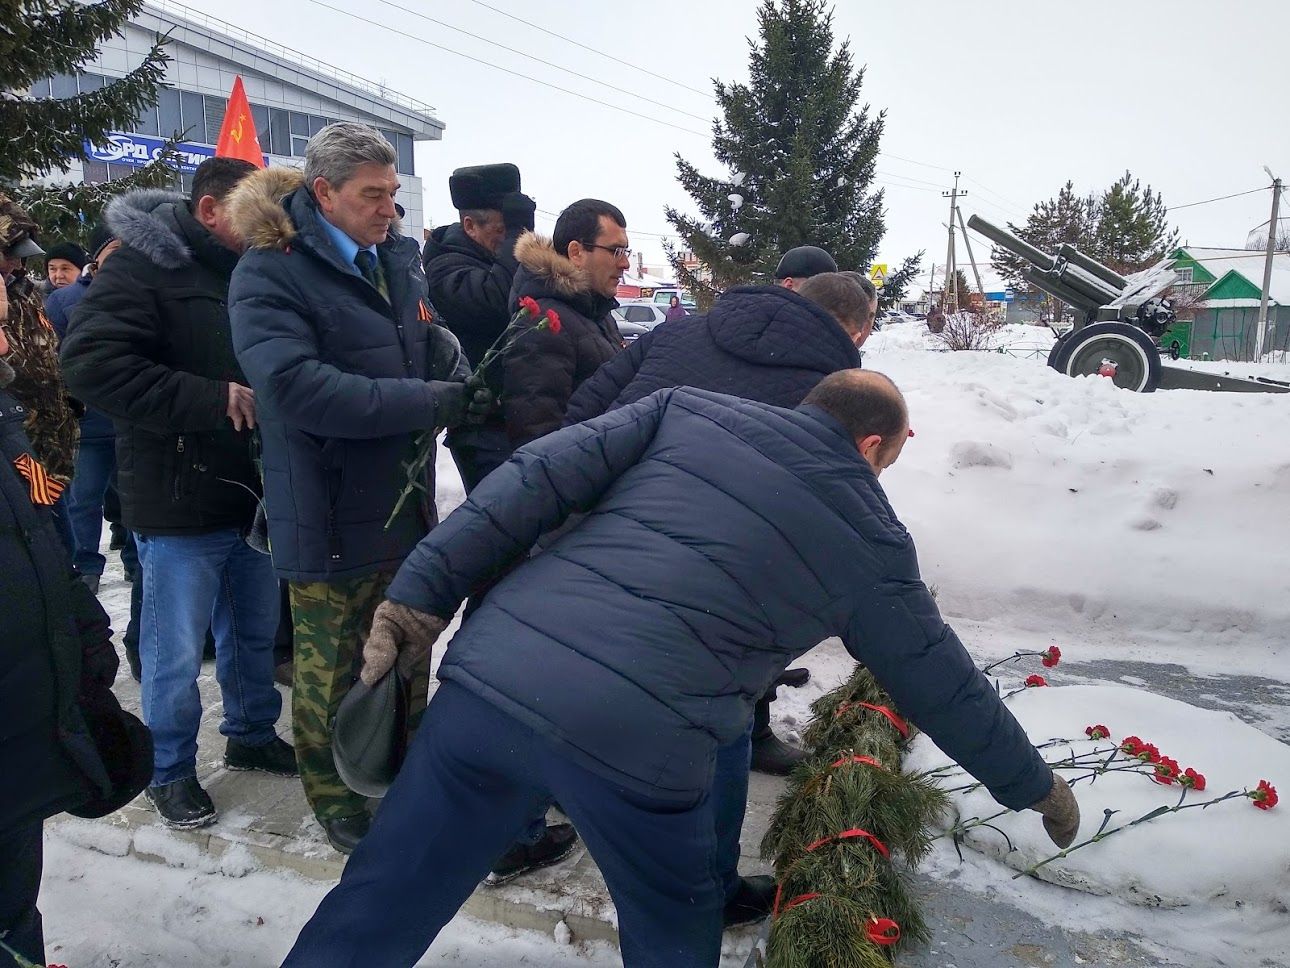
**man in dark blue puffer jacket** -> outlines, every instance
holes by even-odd
[[[284,968],[337,968],[365,964],[412,966],[539,805],[557,798],[582,835],[605,877],[617,908],[622,958],[629,968],[713,968],[719,961],[723,894],[716,868],[717,845],[708,804],[715,752],[746,730],[754,704],[790,661],[835,634],[887,687],[901,710],[1008,807],[1041,809],[1055,841],[1070,843],[1079,815],[1068,787],[1052,773],[939,613],[918,572],[914,544],[887,501],[876,475],[897,457],[909,430],[903,399],[887,378],[851,369],[826,378],[795,412],[687,388],[671,389],[524,446],[421,543],[400,570],[374,620],[362,675],[370,683],[397,662],[420,661],[471,589],[576,512],[587,516],[541,555],[530,558],[500,581],[454,638],[439,668],[440,686],[372,828],[286,958]]]
[[[829,373],[860,366],[859,350],[871,332],[876,309],[874,287],[862,288],[859,276],[828,272],[797,280],[797,289],[753,286],[736,288],[723,295],[706,317],[689,317],[657,327],[605,364],[573,394],[566,419],[566,426],[632,403],[659,389],[683,385],[725,393],[777,406],[794,407]],[[740,836],[747,802],[749,768],[784,776],[806,755],[776,738],[769,723],[773,689],[756,703],[751,729],[718,753],[712,800],[719,844],[719,865],[727,897],[724,921],[729,926],[765,919],[770,914],[776,886],[771,876],[739,877]]]

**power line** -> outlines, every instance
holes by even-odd
[[[498,65],[433,42],[382,23],[361,16],[319,0],[306,0],[313,4],[443,52],[455,55],[503,73],[532,82],[575,97],[651,122],[700,137],[707,138],[707,133],[698,131],[616,105]]]
[[[700,95],[715,103],[715,99],[709,93],[650,70],[622,60],[617,57],[568,37],[479,0],[470,0],[475,4],[551,36],[555,37],[582,49],[606,58],[618,65],[628,67]]]
[[[412,15],[433,24],[464,35],[583,80],[589,80],[587,75],[485,37],[428,16],[408,7],[395,3],[391,0],[377,0],[377,2]],[[676,112],[707,124],[711,119],[641,95],[636,92],[621,88],[596,77],[595,81],[601,86],[662,108]]]
[[[1268,186],[1261,186],[1261,187],[1247,191],[1231,194],[1189,203],[1182,205],[1168,207],[1170,212],[1238,197],[1268,190]]]

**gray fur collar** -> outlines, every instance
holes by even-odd
[[[194,255],[175,222],[171,206],[188,204],[184,196],[170,191],[154,189],[139,189],[117,197],[109,203],[105,216],[109,226],[123,243],[137,250],[164,269],[180,269],[194,262]]]

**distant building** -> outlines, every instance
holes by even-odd
[[[108,133],[104,144],[85,144],[85,157],[75,159],[68,174],[50,178],[95,183],[121,176],[148,163],[172,134],[180,134],[180,168],[175,187],[189,191],[192,172],[203,159],[212,156],[235,76],[242,75],[261,145],[271,164],[301,165],[307,139],[333,120],[357,121],[378,128],[396,149],[401,187],[396,200],[405,208],[404,233],[419,240],[424,222],[421,179],[416,175],[413,143],[441,139],[445,125],[436,118],[433,108],[232,25],[167,0],[155,0],[128,22],[121,34],[102,43],[96,57],[76,75],[57,75],[33,84],[31,95],[64,98],[95,90],[135,69],[161,33],[170,35],[167,50],[171,57],[157,106],[144,112],[128,130]]]
[[[1222,249],[1185,246],[1176,250],[1171,257],[1173,270],[1180,275],[1181,301],[1193,303],[1191,321],[1183,354],[1195,359],[1250,360],[1254,357],[1265,262],[1265,252],[1251,249]],[[1264,343],[1264,353],[1290,351],[1290,252],[1276,252],[1274,256],[1268,311],[1268,330]]]

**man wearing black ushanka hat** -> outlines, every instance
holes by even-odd
[[[423,258],[431,301],[448,329],[455,333],[471,365],[476,367],[509,322],[509,297],[517,265],[512,251],[519,234],[534,227],[535,202],[521,191],[520,170],[511,163],[458,168],[448,180],[452,202],[459,212],[459,222],[437,227],[425,244]],[[495,415],[481,426],[456,428],[447,439],[467,492],[510,456],[511,448],[500,415]]]

